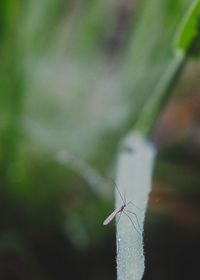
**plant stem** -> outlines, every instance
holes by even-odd
[[[166,71],[161,79],[158,83],[153,93],[149,99],[145,104],[141,112],[139,117],[134,126],[134,131],[138,131],[144,135],[144,136],[148,136],[164,104],[165,104],[169,97],[173,87],[184,66],[185,62],[185,57],[182,53],[177,53],[174,57],[174,58],[167,68]]]
[[[136,133],[130,133],[127,138],[123,142],[123,148],[119,156],[117,167],[117,175],[116,182],[122,196],[125,196],[127,205],[124,210],[127,212],[122,213],[120,220],[117,224],[117,270],[118,280],[141,280],[144,272],[143,235],[143,229],[145,213],[147,206],[149,193],[151,189],[152,179],[152,172],[156,153],[156,149],[140,134]],[[123,203],[118,193],[116,191],[116,207],[120,207]],[[128,204],[129,200],[131,203]]]

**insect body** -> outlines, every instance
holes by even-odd
[[[123,205],[117,208],[104,220],[103,225],[107,225],[108,224],[115,218],[118,213],[122,213],[126,205]]]
[[[134,205],[130,200],[127,204],[126,202],[125,197],[123,200],[123,198],[117,187],[116,186],[117,191],[118,191],[121,198],[123,202],[123,204],[119,207],[118,207],[104,220],[103,225],[107,225],[118,215],[116,214],[120,214],[118,222],[119,222],[120,218],[122,213],[126,215],[128,217],[132,224],[135,230],[140,234],[141,230],[142,231],[136,214],[133,212],[125,208],[129,205],[128,204],[132,204],[133,205],[137,208],[139,208]],[[138,230],[132,220],[128,213],[133,214],[137,222],[138,228],[139,228],[140,232]]]

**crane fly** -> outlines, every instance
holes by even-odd
[[[127,206],[123,204],[123,205],[117,208],[104,220],[103,225],[107,225],[115,218],[118,213],[122,214],[121,213],[125,210],[123,209]]]
[[[132,224],[135,230],[140,234],[141,230],[142,231],[136,214],[133,212],[125,208],[129,205],[127,204],[132,204],[133,205],[140,210],[142,210],[139,208],[130,201],[127,203],[125,197],[123,198],[119,190],[116,185],[116,188],[123,202],[123,204],[115,209],[103,222],[103,225],[108,225],[115,217],[116,219],[117,214],[120,214],[118,221],[119,222],[122,213],[126,215],[128,217]],[[128,213],[133,214],[136,219],[138,227],[140,231],[140,233],[138,230],[132,220]]]

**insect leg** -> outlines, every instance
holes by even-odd
[[[124,191],[124,200],[123,201],[125,206],[126,204],[126,191]]]
[[[141,211],[144,211],[142,209],[137,206],[131,201],[130,201],[125,205],[128,206],[126,205],[131,204],[136,208]]]
[[[117,191],[119,194],[124,205],[125,203],[126,205],[124,198],[123,198],[121,193],[118,188],[115,182],[113,181],[114,184],[116,189],[117,189]]]
[[[119,222],[122,214],[122,210],[119,214],[119,218],[117,219],[116,220],[116,224],[117,226]]]
[[[122,212],[128,217],[132,224],[134,228],[137,232],[140,236],[140,233],[135,226],[132,220],[128,214],[124,211]]]
[[[139,225],[139,221],[136,214],[135,213],[131,211],[126,209],[125,211],[126,211],[134,215],[136,219],[138,227],[139,227],[140,231],[142,231],[141,228],[140,223]]]

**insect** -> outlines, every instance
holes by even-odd
[[[127,209],[127,207],[130,203],[131,204],[140,210],[142,210],[139,208],[130,201],[127,203],[126,204],[126,199],[124,195],[124,199],[116,185],[116,188],[122,200],[123,204],[115,209],[103,222],[103,225],[107,225],[118,215],[116,214],[120,214],[119,218],[117,223],[118,223],[121,217],[122,213],[126,215],[131,222],[134,228],[138,233],[139,235],[141,231],[142,231],[136,214],[133,212]],[[128,213],[134,215],[135,219],[136,219],[139,230],[136,227],[133,221],[129,215]]]

